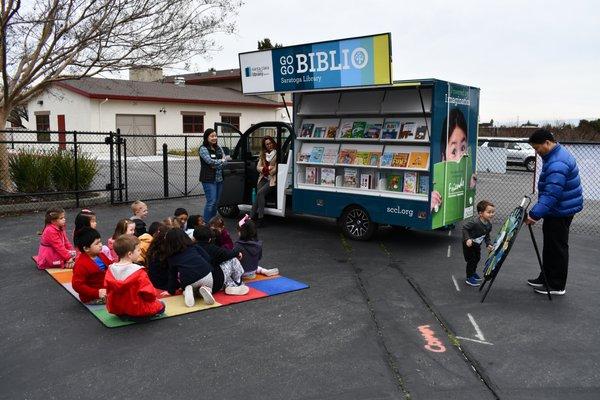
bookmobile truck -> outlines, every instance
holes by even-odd
[[[227,218],[250,211],[258,176],[256,168],[262,138],[267,134],[275,139],[277,146],[277,187],[267,198],[266,214],[284,217],[291,199],[292,213],[335,218],[344,234],[351,239],[368,240],[380,224],[427,230],[441,228],[474,215],[475,169],[478,119],[479,89],[435,79],[391,81],[391,36],[386,34],[308,44],[239,54],[243,94],[293,93],[293,125],[279,121],[258,123],[243,133],[225,123],[214,124],[218,134],[235,131],[239,134],[239,141],[231,146],[231,159],[224,169],[224,185],[218,211]]]

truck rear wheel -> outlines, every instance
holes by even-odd
[[[338,220],[338,223],[344,235],[350,239],[364,241],[369,240],[373,235],[377,229],[377,224],[372,221],[367,211],[363,208],[359,206],[351,206],[346,208]]]
[[[236,204],[232,206],[221,206],[217,208],[218,212],[222,217],[227,218],[235,218],[239,216],[240,212],[239,208]],[[208,223],[208,221],[205,222]]]

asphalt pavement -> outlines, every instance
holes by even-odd
[[[43,213],[0,218],[0,257],[1,329],[0,399],[178,399],[201,398],[242,399],[572,399],[600,399],[600,293],[597,264],[600,257],[598,238],[571,232],[571,265],[566,295],[552,300],[534,293],[524,282],[539,272],[528,231],[523,229],[484,304],[480,303],[481,293],[465,284],[459,230],[431,232],[406,231],[385,227],[369,242],[345,241],[332,220],[300,216],[267,218],[267,226],[258,233],[264,242],[263,267],[278,267],[283,275],[309,284],[309,289],[244,303],[116,329],[107,329],[41,270],[37,270],[29,257],[36,252]],[[181,205],[194,214],[202,210],[203,198],[149,202],[149,221],[166,217]],[[111,234],[117,219],[131,215],[127,206],[97,208],[99,229],[104,238]],[[70,227],[76,211],[67,211]],[[503,221],[495,220],[494,233]],[[542,232],[535,229],[540,245]],[[233,231],[234,220],[226,222]]]

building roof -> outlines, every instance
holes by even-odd
[[[277,108],[281,107],[281,103],[257,96],[244,95],[239,91],[228,88],[196,85],[182,86],[171,83],[153,82],[145,82],[115,79],[93,78],[83,78],[76,80],[67,80],[56,82],[56,85],[89,98],[100,99],[126,100],[202,104],[213,104],[256,107]]]
[[[186,81],[192,84],[196,84],[200,83],[204,81],[241,81],[241,77],[240,68],[235,69],[217,70],[212,70],[204,72],[192,73],[167,76],[163,79],[168,82],[173,82],[175,77],[184,77]]]

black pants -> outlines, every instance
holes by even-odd
[[[542,257],[544,269],[548,280],[548,286],[553,289],[561,290],[565,288],[567,279],[569,252],[569,247],[568,243],[569,231],[573,216],[566,217],[545,217],[543,220],[543,248]],[[543,279],[541,272],[539,278]]]
[[[466,267],[466,277],[468,278],[476,272],[476,269],[481,257],[481,250],[479,244],[473,243],[471,247],[468,247],[463,241],[463,252],[465,261],[467,262]]]

